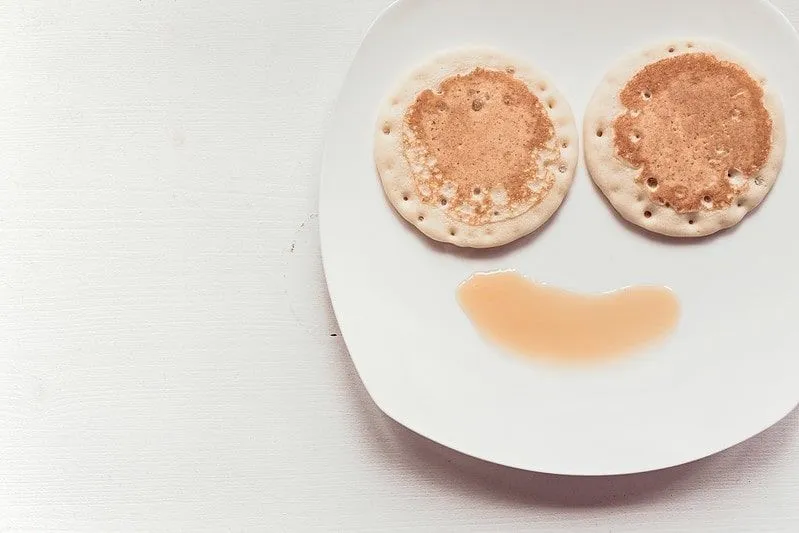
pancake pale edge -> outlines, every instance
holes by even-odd
[[[623,59],[608,72],[596,90],[586,111],[583,132],[586,164],[593,180],[624,219],[650,231],[674,237],[701,237],[735,225],[762,202],[774,184],[782,166],[785,147],[785,125],[781,101],[768,82],[740,53],[724,44],[698,40],[681,40],[665,43]],[[711,75],[722,76],[710,85],[708,80]],[[703,101],[716,93],[722,96],[715,100]],[[656,88],[643,87],[648,83]]]
[[[482,248],[501,246],[535,231],[557,211],[572,182],[577,162],[578,136],[570,106],[548,77],[518,59],[492,49],[468,48],[441,53],[411,72],[381,105],[376,123],[374,154],[377,169],[387,198],[402,217],[432,239],[463,247]]]

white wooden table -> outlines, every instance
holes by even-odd
[[[432,444],[383,417],[365,393],[336,329],[320,266],[316,214],[318,173],[323,129],[346,69],[367,26],[390,0],[232,0],[139,0],[101,1],[15,0],[0,5],[0,437],[0,530],[71,530],[456,531],[786,531],[799,529],[799,417],[796,413],[768,432],[717,457],[664,472],[622,478],[572,479],[518,472],[475,461]],[[777,0],[791,19],[799,24],[799,0]]]

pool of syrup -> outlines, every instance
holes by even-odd
[[[581,294],[533,282],[513,271],[503,271],[472,276],[459,287],[457,296],[462,308],[483,336],[506,349],[523,354],[552,356],[571,360],[613,356],[631,352],[663,337],[675,328],[680,314],[679,302],[672,291],[665,287],[648,286],[630,287],[603,294]]]

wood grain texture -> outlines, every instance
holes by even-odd
[[[796,413],[763,435],[711,459],[664,472],[621,478],[577,479],[530,474],[489,465],[440,448],[396,425],[377,411],[359,381],[336,329],[321,272],[315,211],[322,132],[348,64],[364,31],[389,0],[89,1],[22,0],[0,4],[0,247],[0,511],[0,530],[39,531],[177,530],[350,531],[790,531],[799,527],[799,419]],[[799,22],[799,0],[776,1],[794,22]]]

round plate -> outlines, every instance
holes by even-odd
[[[758,0],[678,0],[641,4],[640,0],[529,2],[508,0],[404,0],[393,5],[372,26],[351,66],[328,131],[322,169],[320,217],[323,260],[333,305],[351,356],[370,395],[387,415],[429,439],[478,458],[523,469],[560,474],[601,475],[639,472],[676,465],[715,453],[757,434],[788,414],[799,402],[799,297],[799,254],[794,243],[799,192],[797,151],[790,148],[799,115],[799,41],[792,27],[772,5]],[[711,238],[689,242],[658,238],[634,229],[615,216],[580,165],[570,194],[553,220],[535,235],[494,251],[464,251],[431,242],[399,217],[384,198],[373,161],[373,132],[378,104],[405,72],[438,51],[464,45],[487,45],[521,56],[551,75],[572,106],[579,124],[593,89],[613,63],[626,53],[673,38],[720,39],[744,51],[784,98],[789,144],[781,177],[764,204],[737,227]],[[599,293],[634,284],[661,284],[673,288],[684,307],[678,329],[668,340],[642,353],[592,366],[559,366],[506,353],[481,339],[456,302],[456,287],[475,272],[511,268],[531,278],[571,290]]]

